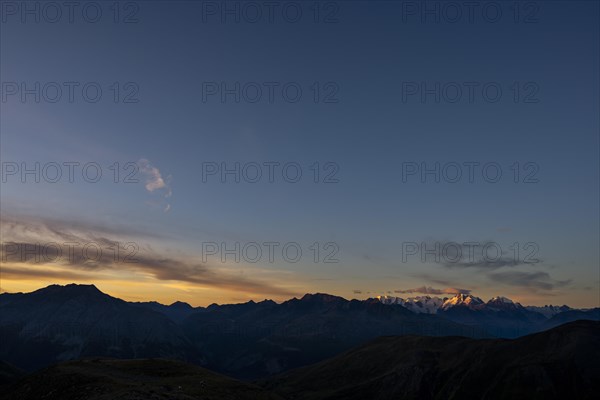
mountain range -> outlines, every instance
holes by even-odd
[[[541,314],[547,318],[549,318],[559,313],[572,310],[572,308],[566,305],[559,306],[547,305],[542,307],[536,306],[530,306],[524,307],[519,303],[513,302],[512,300],[502,296],[494,297],[485,303],[481,298],[468,294],[459,293],[451,297],[439,298],[441,297],[420,296],[405,298],[390,296],[378,296],[376,299],[385,304],[396,305],[400,305],[416,313],[421,313],[436,314],[450,309],[454,307],[466,307],[473,310],[482,310],[489,309],[498,311],[503,310],[507,310],[526,309]]]
[[[486,302],[473,296],[460,294],[448,299],[427,298],[405,301],[385,297],[362,300],[350,300],[326,294],[310,294],[279,303],[270,300],[203,307],[193,307],[180,301],[167,306],[154,302],[127,302],[105,294],[92,285],[52,285],[31,293],[0,294],[0,360],[29,372],[58,362],[89,357],[109,357],[121,359],[168,358],[181,360],[241,379],[259,379],[327,359],[378,337],[389,335],[460,336],[473,338],[514,337],[544,330],[578,319],[599,320],[599,309],[579,310],[563,307],[550,307],[538,311],[503,298],[496,298]],[[419,307],[429,307],[430,312],[416,312]]]
[[[457,294],[448,298],[424,296],[411,297],[406,299],[392,296],[380,296],[375,299],[385,304],[400,306],[419,314],[429,314],[436,315],[461,324],[482,328],[492,335],[498,337],[513,338],[551,328],[567,322],[582,319],[598,320],[600,316],[599,308],[579,310],[565,305],[560,306],[548,305],[542,307],[534,306],[523,306],[519,303],[502,296],[495,297],[486,302],[480,298],[469,294]]]

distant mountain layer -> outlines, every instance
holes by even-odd
[[[513,338],[540,331],[554,327],[564,323],[580,319],[600,320],[600,309],[582,310],[575,310],[565,305],[561,306],[525,307],[505,297],[495,297],[486,302],[479,298],[468,294],[458,294],[449,298],[442,298],[426,296],[420,296],[404,299],[399,297],[381,296],[374,299],[384,304],[400,306],[416,313],[422,313],[433,314],[458,323],[485,330],[490,334],[497,337]]]
[[[272,394],[257,386],[237,381],[196,366],[176,361],[159,359],[129,360],[111,360],[91,359],[87,360],[66,362],[35,373],[22,379],[0,391],[0,399],[13,400],[109,400],[189,400],[193,399],[212,400],[282,400],[280,396]]]
[[[595,399],[600,391],[600,322],[578,321],[548,331],[512,340],[492,339],[477,340],[459,337],[383,337],[321,363],[291,371],[262,383],[265,388],[276,392],[289,399],[304,400],[322,400],[453,399]]]
[[[486,303],[469,295],[458,295],[440,302],[436,300],[426,302],[428,307],[438,306],[437,312],[415,312],[407,306],[388,304],[380,299],[349,300],[326,294],[310,294],[278,304],[270,300],[195,308],[181,301],[168,306],[154,302],[131,303],[106,295],[92,285],[53,285],[31,293],[0,294],[0,359],[19,368],[30,371],[59,362],[87,357],[140,358],[175,358],[239,378],[258,379],[323,360],[380,336],[391,335],[463,336],[476,338],[491,337],[516,337],[578,319],[598,319],[599,310],[582,311],[569,309],[550,318],[503,298],[493,299]]]
[[[410,310],[417,313],[423,313],[436,314],[454,307],[466,307],[475,310],[491,309],[500,310],[506,310],[525,309],[542,315],[549,318],[559,313],[574,310],[566,305],[560,306],[547,305],[542,307],[532,306],[523,307],[521,304],[513,302],[512,300],[505,297],[499,296],[492,298],[488,302],[484,302],[481,298],[468,294],[459,293],[451,297],[439,298],[441,297],[420,296],[410,297],[405,299],[400,297],[390,296],[379,296],[375,299],[385,304],[396,305],[401,305]]]

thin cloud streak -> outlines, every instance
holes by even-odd
[[[261,293],[280,296],[291,296],[299,293],[269,282],[260,281],[213,268],[207,265],[185,258],[164,257],[133,242],[124,243],[93,232],[64,232],[55,227],[39,226],[22,223],[18,226],[14,224],[8,229],[3,229],[3,240],[10,236],[6,233],[19,233],[19,240],[5,241],[0,244],[0,255],[3,265],[3,271],[9,271],[13,279],[19,279],[18,271],[22,272],[22,279],[54,277],[59,278],[60,272],[48,272],[48,266],[55,266],[65,270],[63,279],[76,278],[90,279],[85,273],[96,272],[108,272],[119,276],[125,273],[147,275],[159,281],[177,281],[215,288],[250,293]],[[87,253],[82,250],[86,245],[90,246]]]
[[[446,294],[471,294],[471,289],[465,289],[449,287],[444,289],[438,289],[431,287],[421,286],[421,287],[409,289],[401,290],[395,290],[394,293],[405,294],[414,294],[412,293],[427,294],[441,295]]]
[[[553,280],[548,273],[539,271],[535,272],[507,271],[508,272],[492,273],[487,276],[493,281],[507,285],[527,288],[536,291],[536,290],[549,291],[567,286],[573,281],[571,280]]]

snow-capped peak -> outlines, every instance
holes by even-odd
[[[448,299],[442,304],[441,308],[444,310],[454,307],[459,306],[464,306],[470,308],[483,304],[483,300],[477,297],[473,296],[469,294],[464,294],[460,293]]]
[[[386,304],[398,304],[402,305],[404,303],[404,299],[399,297],[392,296],[388,296],[384,295],[385,296],[378,296],[375,298],[381,302],[381,303]]]
[[[530,306],[524,307],[528,310],[537,312],[543,315],[547,318],[551,317],[562,312],[572,310],[572,308],[566,305],[560,306],[550,305],[546,305],[541,307],[539,306]]]
[[[436,314],[439,309],[443,303],[443,299],[437,297],[423,296],[418,296],[412,297],[406,299],[403,305],[406,308],[416,313]]]
[[[514,304],[514,302],[512,300],[502,296],[496,296],[489,300],[488,303],[499,303]]]
[[[427,295],[404,298],[389,295],[377,296],[374,300],[387,305],[399,305],[415,313],[435,314],[446,311],[454,307],[464,307],[472,310],[485,312],[486,310],[497,312],[503,311],[508,312],[517,311],[526,309],[530,311],[534,311],[544,315],[548,318],[561,312],[570,310],[571,308],[565,305],[561,306],[549,306],[539,307],[531,306],[523,307],[521,304],[503,296],[495,296],[485,303],[481,298],[468,294],[461,293],[449,298],[431,297]]]
[[[410,297],[406,299],[400,297],[388,296],[377,296],[377,299],[384,304],[389,304],[400,305],[408,309],[413,312],[417,313],[436,314],[438,310],[444,302],[444,300],[438,297],[422,296]]]
[[[523,307],[518,303],[516,303],[509,299],[501,296],[497,296],[489,300],[486,304],[487,307],[495,311],[506,310],[504,311],[521,309]]]

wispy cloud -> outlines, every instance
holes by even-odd
[[[471,268],[492,270],[493,269],[498,269],[504,267],[515,267],[521,265],[525,265],[529,264],[509,257],[500,257],[500,258],[490,261],[484,259],[480,259],[472,261],[445,262],[441,264],[448,269],[458,269]]]
[[[12,280],[39,278],[89,279],[95,276],[101,277],[107,275],[151,278],[160,281],[176,281],[203,286],[247,293],[261,293],[279,296],[289,296],[299,294],[269,281],[253,279],[201,263],[190,257],[165,257],[139,241],[140,238],[130,237],[130,241],[124,242],[99,232],[75,230],[66,231],[62,229],[65,225],[57,222],[49,223],[42,220],[18,222],[14,220],[7,226],[2,218],[2,242],[0,246],[3,278],[9,274]],[[88,246],[88,253],[83,252],[84,246]]]
[[[150,161],[143,158],[138,161],[139,170],[145,180],[145,187],[148,192],[152,193],[158,191],[166,200],[172,196],[172,191],[170,184],[171,176],[163,177],[159,169],[151,165]],[[167,212],[171,209],[171,204],[165,201],[164,211]]]
[[[166,188],[167,186],[158,168],[155,167],[150,164],[149,160],[145,159],[139,159],[138,163],[141,173],[145,176],[146,180],[145,186],[148,191],[152,192],[156,190]]]
[[[407,294],[415,293],[424,294],[433,294],[437,295],[450,294],[471,294],[471,289],[465,289],[449,287],[444,289],[438,289],[431,287],[421,286],[421,287],[409,289],[401,290],[395,290],[394,293]]]
[[[85,281],[90,279],[89,274],[68,271],[47,269],[35,269],[19,267],[3,266],[1,271],[4,279],[10,279],[14,280],[25,279],[65,279],[77,281]]]
[[[423,262],[431,262],[449,269],[471,269],[485,271],[495,270],[506,267],[512,268],[524,265],[532,266],[543,261],[538,258],[539,245],[534,242],[529,242],[520,244],[510,243],[501,243],[493,240],[471,241],[434,240],[430,238],[419,243],[413,243],[418,249],[417,253],[412,253],[413,258],[415,256]],[[515,251],[514,246],[520,246],[523,254]]]
[[[540,271],[534,272],[510,271],[505,272],[491,273],[488,276],[492,281],[507,285],[528,288],[534,290],[539,290],[548,291],[567,286],[571,283],[571,280],[554,280],[548,273]]]
[[[409,275],[420,280],[425,280],[425,281],[434,283],[439,285],[448,286],[454,286],[454,284],[450,280],[438,277],[433,276],[427,273],[417,273]]]
[[[71,234],[81,234],[85,232],[92,233],[95,237],[104,236],[133,237],[147,239],[165,239],[164,235],[160,233],[147,229],[136,228],[119,222],[101,223],[94,221],[82,219],[74,220],[74,219],[32,216],[31,215],[9,214],[4,213],[0,215],[2,235],[13,240],[19,240],[34,237],[46,238],[51,237],[55,237],[55,239],[69,239]]]

